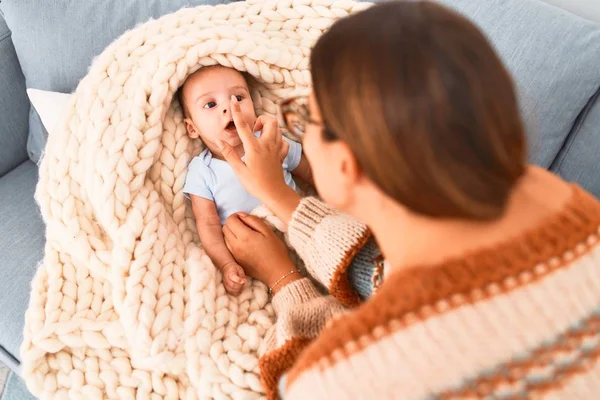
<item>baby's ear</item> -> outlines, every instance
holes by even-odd
[[[190,118],[185,118],[184,121],[188,135],[192,138],[198,138],[199,136],[198,130],[196,128],[193,122]]]

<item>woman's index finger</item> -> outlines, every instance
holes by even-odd
[[[242,142],[245,150],[251,142],[255,139],[251,128],[244,119],[242,114],[240,105],[235,96],[231,96],[231,111],[236,130]]]

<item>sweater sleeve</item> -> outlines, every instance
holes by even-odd
[[[372,235],[366,226],[352,218],[337,211],[315,198],[310,197],[303,199],[293,215],[288,230],[290,243],[303,260],[308,271],[314,278],[328,288],[329,292],[342,304],[349,307],[357,306],[360,301],[360,296],[352,286],[349,277],[349,272],[354,277],[363,278],[372,275],[373,263],[369,261],[369,255],[374,252],[372,244],[365,247]],[[361,283],[368,285],[362,278]],[[363,293],[370,293],[367,288]]]
[[[379,252],[370,232],[365,225],[331,208],[315,198],[304,198],[294,213],[288,231],[289,241],[303,260],[308,271],[313,277],[328,288],[331,295],[323,296],[307,277],[288,284],[275,295],[272,302],[277,318],[275,325],[270,329],[263,343],[262,356],[259,361],[262,382],[269,399],[278,399],[278,381],[293,366],[300,354],[333,318],[347,310],[346,306],[356,306],[362,297],[368,297],[372,291],[371,284],[374,265],[373,259]]]
[[[378,264],[383,258],[374,237],[371,237],[363,247],[358,252],[354,257],[348,269],[347,274],[350,285],[358,294],[363,301],[372,296],[378,285],[380,285],[383,278],[382,264]]]
[[[273,297],[272,304],[277,317],[276,323],[269,331],[263,343],[264,348],[262,356],[259,361],[261,379],[268,399],[278,399],[278,384],[281,376],[292,367],[300,354],[311,341],[318,336],[327,323],[336,315],[344,312],[345,308],[333,297],[321,295],[307,277],[286,285]]]

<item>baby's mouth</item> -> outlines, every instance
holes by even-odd
[[[230,121],[225,128],[225,130],[231,133],[235,133],[237,132],[236,127],[234,121]]]

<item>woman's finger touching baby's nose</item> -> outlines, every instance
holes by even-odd
[[[235,96],[231,96],[231,111],[236,130],[242,142],[245,149],[247,149],[251,142],[255,139],[252,131],[248,123],[244,120],[243,115],[241,111],[240,104]]]

